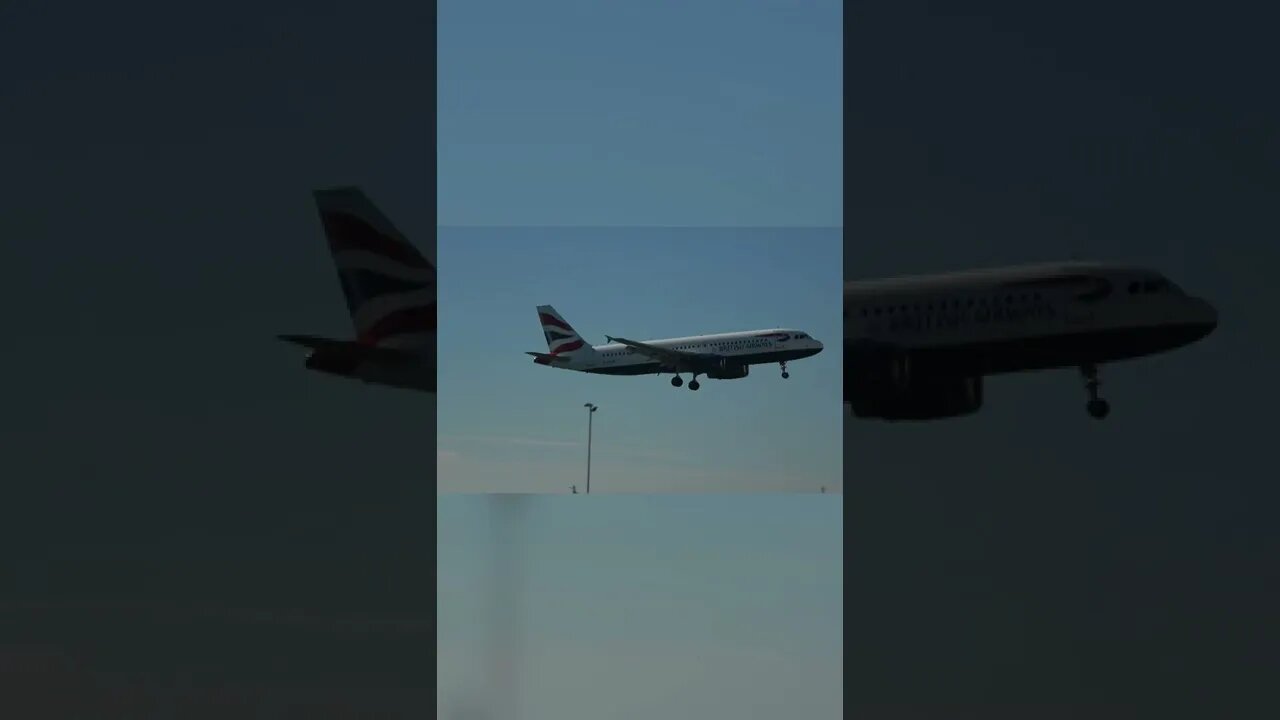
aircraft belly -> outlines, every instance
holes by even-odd
[[[1192,343],[1209,332],[1209,325],[1190,323],[1167,323],[1122,327],[1112,326],[1024,336],[993,336],[971,340],[966,343],[901,345],[902,350],[912,356],[914,366],[920,371],[966,374],[998,374],[1113,362],[1145,356],[1174,349]]]

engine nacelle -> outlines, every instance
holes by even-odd
[[[895,388],[904,392],[911,387],[914,370],[912,358],[905,352],[880,343],[859,342],[846,345],[844,363],[844,393],[846,402],[853,402],[856,396],[865,394],[863,388]]]
[[[929,420],[963,416],[977,412],[983,405],[983,380],[982,376],[945,378],[937,377],[924,378],[917,376],[905,387],[872,383],[856,383],[849,399],[852,412],[859,417],[893,420]]]
[[[979,410],[983,403],[983,377],[979,375],[959,375],[938,367],[922,367],[908,353],[882,346],[864,345],[846,352],[844,395],[855,416],[891,420],[928,420],[969,415]]]
[[[706,373],[707,377],[713,379],[740,379],[749,376],[749,365],[737,363],[726,359],[721,359],[715,366]]]

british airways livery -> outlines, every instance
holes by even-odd
[[[316,191],[314,196],[356,335],[355,340],[339,340],[306,335],[279,335],[280,339],[309,348],[305,367],[314,371],[380,385],[436,393],[436,268],[400,234],[358,187],[347,187]]]
[[[1190,295],[1159,272],[1138,266],[1072,261],[963,271],[931,275],[846,282],[844,290],[845,362],[844,398],[854,416],[887,420],[932,420],[976,413],[983,405],[983,383],[985,376],[1057,368],[1078,368],[1085,382],[1088,415],[1100,419],[1109,416],[1110,404],[1100,396],[1099,365],[1170,351],[1196,342],[1213,332],[1218,322],[1217,310],[1204,299]]]
[[[779,363],[782,378],[788,378],[787,362],[813,356],[822,351],[823,344],[802,331],[782,328],[642,341],[606,336],[608,345],[590,346],[551,305],[536,307],[549,353],[529,352],[536,364],[588,373],[614,375],[637,375],[673,373],[671,383],[675,388],[683,385],[682,372],[690,375],[689,390],[699,390],[698,374],[713,379],[740,379],[748,376],[750,365]]]

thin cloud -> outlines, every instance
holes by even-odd
[[[618,447],[596,445],[596,451],[602,453],[606,456],[611,455],[624,458],[648,460],[663,463],[670,463],[680,465],[690,462],[689,458],[683,456],[623,446]]]
[[[544,447],[579,447],[583,445],[579,442],[563,441],[529,438],[502,438],[501,441],[511,444]]]
[[[464,441],[523,446],[542,447],[585,448],[585,443],[581,441],[572,441],[522,436],[472,435],[441,435],[439,441]],[[685,456],[653,451],[647,448],[596,443],[594,450],[602,455],[614,455],[628,458],[680,464],[689,462],[689,458]]]

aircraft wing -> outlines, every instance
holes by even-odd
[[[707,361],[719,358],[719,356],[714,354],[695,353],[663,348],[648,344],[629,340],[624,338],[606,336],[607,341],[621,344],[673,368],[680,368],[699,365]]]

